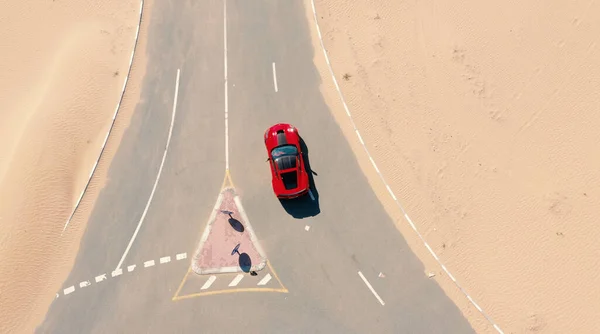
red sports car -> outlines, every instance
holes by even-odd
[[[283,123],[278,123],[266,130],[264,134],[264,139],[272,174],[272,183],[273,189],[277,197],[281,199],[292,199],[307,194],[309,190],[309,178],[305,168],[302,149],[300,143],[300,137],[297,128],[289,124]]]

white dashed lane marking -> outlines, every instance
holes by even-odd
[[[99,283],[108,279],[109,278],[106,273],[104,273],[94,277],[95,283]],[[72,294],[75,290],[77,286],[73,285],[63,289],[62,294],[65,295]],[[119,268],[111,272],[110,277],[114,278],[123,275],[123,270]],[[92,284],[91,280],[83,280],[78,285],[80,289],[93,285]],[[166,256],[159,259],[159,264],[164,264],[171,263],[171,256]],[[179,261],[187,258],[187,253],[180,253],[175,255],[176,261]],[[156,264],[155,260],[149,260],[144,262],[144,268],[155,266]],[[135,264],[127,266],[127,272],[132,272],[136,268]],[[55,298],[58,298],[61,294],[57,293]]]
[[[73,286],[71,286],[63,290],[65,296],[66,295],[67,295],[75,291],[75,287]]]
[[[375,290],[370,283],[362,273],[363,272],[358,271],[358,274],[368,288],[379,302],[383,307],[385,304],[381,297],[379,295]]]
[[[261,271],[255,277],[245,273],[234,274],[236,275],[226,274],[222,275],[200,276],[202,287],[199,289],[203,291],[210,290],[220,290],[224,288],[248,288],[252,286],[256,286],[263,287],[277,284],[277,280],[273,280],[274,276],[267,270]],[[77,288],[82,289],[94,285],[94,282],[98,284],[103,281],[118,277],[124,274],[133,272],[138,265],[133,264],[128,266],[126,272],[122,269],[113,270],[109,276],[105,273],[95,276],[93,280],[84,280],[75,285],[70,286],[55,295],[57,299],[60,295],[68,295],[73,293]],[[187,258],[187,253],[180,253],[175,255],[174,259],[170,256],[161,257],[157,260],[148,260],[143,262],[143,268],[158,266],[183,260]]]
[[[278,92],[278,86],[277,82],[276,67],[275,62],[272,63],[273,79],[275,92]]]
[[[114,271],[111,274],[112,277],[115,277],[121,275],[123,273],[122,269],[118,269]]]

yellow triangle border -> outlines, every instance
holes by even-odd
[[[289,293],[289,291],[283,284],[275,271],[272,267],[269,260],[267,263],[267,267],[282,288],[241,288],[225,289],[217,290],[195,293],[184,295],[179,295],[189,276],[192,273],[191,266],[189,266],[186,273],[184,277],[180,283],[172,299],[173,302],[181,300],[188,299],[205,296],[222,294],[226,294],[246,292],[270,292],[285,293]]]

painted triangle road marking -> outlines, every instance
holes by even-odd
[[[254,231],[244,210],[240,199],[231,185],[229,174],[226,173],[225,187],[220,192],[192,261],[192,270],[198,274],[205,274],[254,272],[262,270],[266,264],[266,257],[256,238]]]
[[[273,269],[257,239],[240,199],[236,192],[228,170],[226,170],[225,179],[195,253],[192,257],[191,265],[188,269],[172,299],[174,301],[209,295],[244,292],[275,292],[284,293],[288,292]]]

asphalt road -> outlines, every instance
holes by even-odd
[[[434,281],[426,278],[422,264],[413,254],[372,191],[340,129],[319,92],[320,78],[312,62],[314,52],[302,1],[227,0],[228,58],[223,58],[224,28],[223,1],[157,1],[150,21],[147,70],[140,102],[109,172],[109,178],[90,219],[74,267],[63,287],[75,286],[75,292],[56,298],[38,332],[45,333],[208,333],[212,332],[291,333],[473,333],[467,321]],[[228,66],[230,172],[256,234],[267,254],[271,268],[265,270],[277,275],[288,292],[234,292],[172,300],[188,269],[190,261],[225,176],[224,63]],[[272,193],[262,136],[267,127],[280,121],[296,124],[307,145],[311,168],[315,171],[316,200],[284,208]],[[177,68],[181,69],[177,110],[172,139],[158,187],[139,233],[123,262],[123,275],[111,277],[125,250],[145,208],[160,165],[170,124]],[[385,304],[381,305],[357,272],[361,271]],[[278,93],[274,88],[272,62],[276,62]],[[172,261],[159,265],[159,258],[169,256]],[[187,259],[175,260],[176,254],[187,253]],[[155,260],[155,265],[144,268],[144,261]],[[127,267],[135,263],[136,267],[130,273]],[[91,285],[79,287],[87,279]]]

